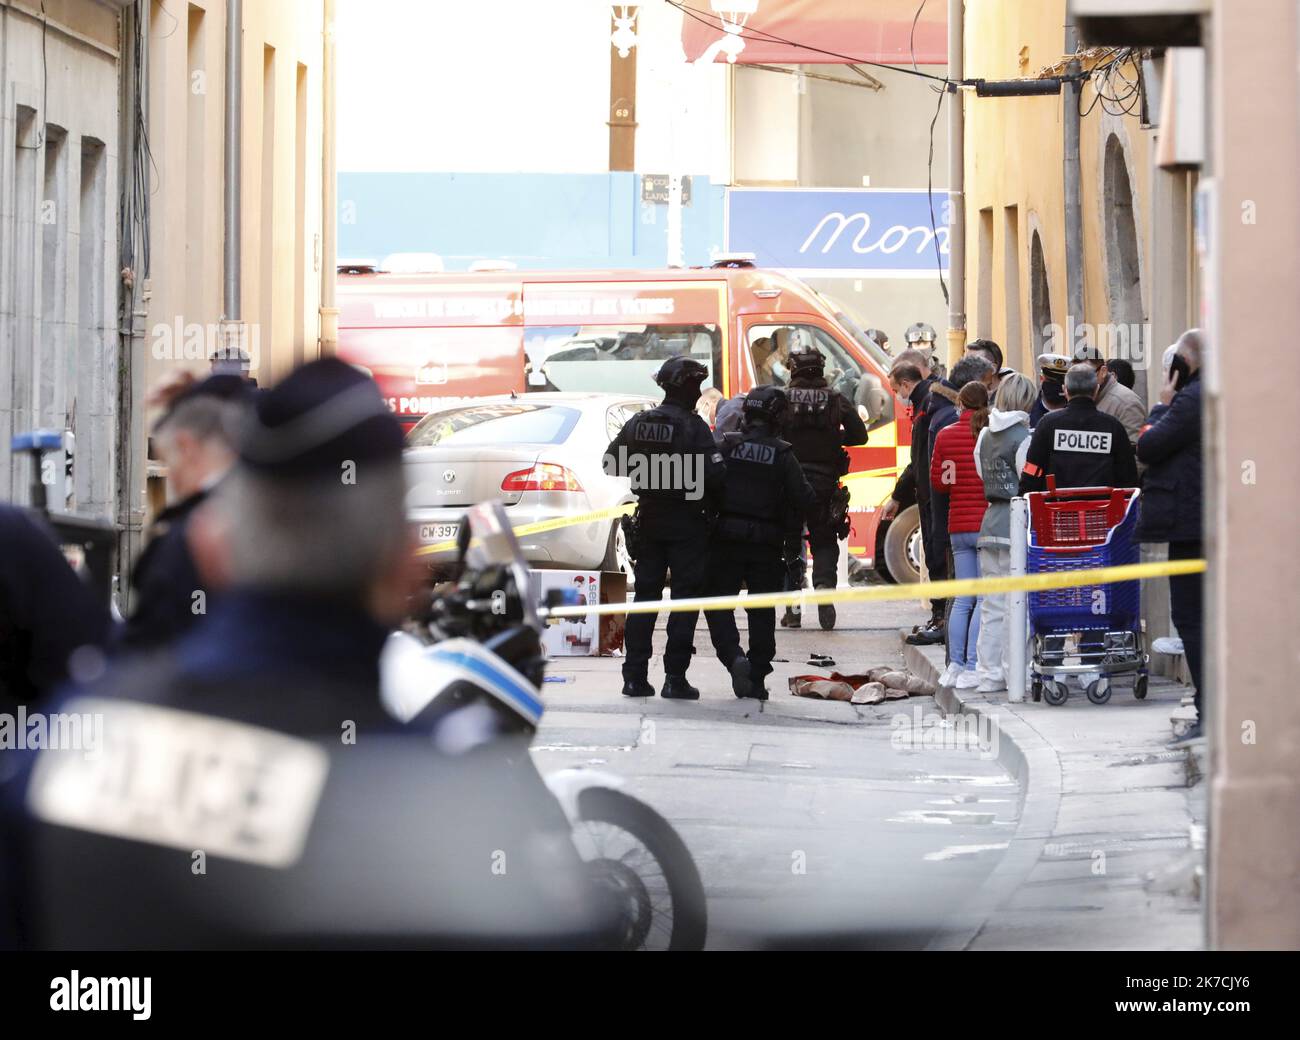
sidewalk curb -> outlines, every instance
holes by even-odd
[[[943,647],[926,648],[903,643],[904,660],[909,670],[936,685],[935,699],[944,714],[975,714],[987,717],[998,733],[997,763],[1017,780],[1021,799],[1019,824],[1004,856],[974,895],[971,906],[947,929],[926,945],[929,950],[965,950],[974,940],[990,918],[1025,881],[1038,862],[1057,822],[1063,786],[1060,760],[1055,749],[1004,702],[991,701],[977,692],[937,686],[942,666]],[[900,630],[900,641],[908,633]]]

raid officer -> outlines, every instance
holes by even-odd
[[[1065,374],[1064,385],[1067,407],[1045,414],[1034,430],[1019,485],[1020,494],[1045,490],[1047,477],[1053,475],[1057,488],[1099,487],[1136,487],[1138,480],[1135,454],[1122,421],[1098,410],[1095,400],[1098,389],[1098,372],[1090,363],[1083,362],[1072,365]]]
[[[736,595],[743,584],[751,594],[780,591],[786,574],[781,551],[790,527],[802,531],[802,518],[816,498],[789,443],[780,439],[776,432],[787,405],[786,393],[773,386],[760,386],[745,396],[741,430],[721,437],[721,451],[726,467],[726,494],[721,513],[715,524],[710,546],[707,595]],[[775,654],[775,608],[747,609],[750,644],[748,657],[742,652],[733,610],[708,611],[705,616],[716,653],[731,675],[734,695],[766,700],[768,695],[763,683]]]
[[[711,517],[717,514],[726,481],[722,456],[708,427],[695,411],[707,370],[700,362],[682,356],[666,360],[654,377],[665,394],[662,405],[631,417],[607,447],[602,466],[608,475],[628,477],[639,504],[629,528],[628,548],[635,562],[635,602],[659,600],[670,571],[673,599],[698,596],[703,585]],[[700,692],[686,681],[698,612],[673,612],[668,619],[662,697],[673,699],[697,700]],[[647,678],[656,615],[642,613],[630,615],[626,624],[623,696],[653,696],[654,690]]]
[[[813,588],[835,588],[837,580],[839,539],[848,536],[848,490],[839,485],[839,478],[848,471],[848,456],[844,447],[866,443],[868,431],[856,408],[846,398],[830,389],[824,377],[825,358],[816,347],[803,341],[790,351],[791,382],[787,394],[789,403],[781,422],[782,435],[791,443],[794,453],[817,497],[806,513],[809,545],[813,560]],[[834,604],[818,605],[820,627],[826,630],[834,628],[836,614]],[[803,566],[797,565],[789,576],[793,588],[803,588]],[[796,611],[788,611],[781,624],[792,628],[801,625]]]

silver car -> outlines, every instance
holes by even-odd
[[[502,501],[514,527],[581,514],[635,501],[627,479],[607,476],[602,467],[603,451],[629,417],[658,403],[653,398],[622,394],[537,392],[484,398],[425,416],[408,434],[405,461],[408,479],[407,512],[422,546],[456,539],[464,511],[473,504],[496,499]],[[527,562],[537,567],[583,570],[600,569],[632,573],[620,523],[604,519],[519,537]],[[436,572],[454,561],[455,550],[443,549],[423,557]]]

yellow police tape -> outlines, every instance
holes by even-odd
[[[516,537],[538,534],[570,526],[594,522],[630,514],[636,509],[636,503],[628,503],[618,506],[525,524],[512,528]],[[427,555],[455,550],[457,546],[456,539],[451,539],[423,546],[416,550],[416,555]],[[869,478],[895,474],[896,470],[892,466],[880,469],[851,474],[854,478]]]
[[[807,606],[831,603],[890,601],[996,594],[1021,591],[1032,592],[1160,577],[1201,573],[1206,570],[1206,560],[1176,560],[1113,567],[1039,573],[1026,575],[836,589],[809,590],[751,595],[722,596],[550,608],[545,613],[550,618],[581,617],[596,615],[671,612],[745,608],[750,609],[800,605]]]
[[[541,533],[566,527],[608,519],[629,514],[636,508],[635,503],[627,503],[622,505],[580,514],[569,515],[512,527],[513,533],[517,537]],[[416,555],[425,555],[454,550],[457,546],[457,541],[452,539],[423,546],[416,550]]]

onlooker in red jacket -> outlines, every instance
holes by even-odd
[[[938,433],[930,461],[932,494],[947,496],[948,527],[956,580],[973,579],[979,576],[977,543],[987,504],[983,480],[975,464],[975,447],[978,434],[988,423],[989,400],[987,387],[980,381],[971,381],[962,386],[957,399],[958,418]],[[976,667],[979,620],[976,596],[960,596],[954,600],[947,627],[949,664],[941,679],[941,684],[964,689],[978,687]]]

